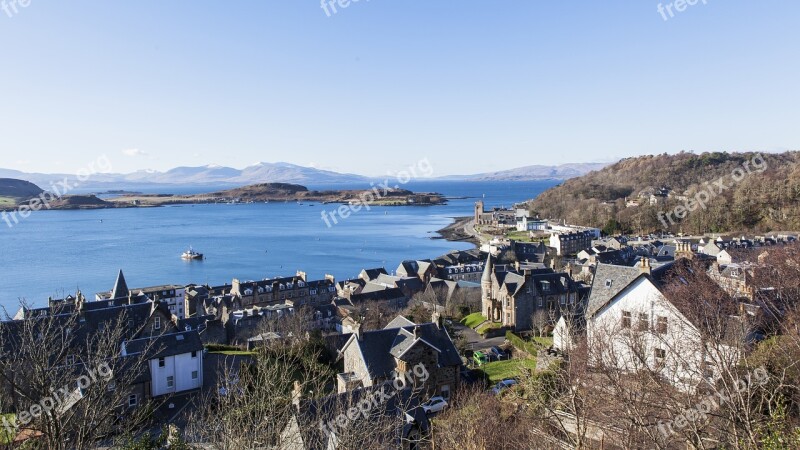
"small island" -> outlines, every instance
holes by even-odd
[[[421,206],[444,205],[448,200],[440,193],[416,193],[405,189],[378,187],[362,190],[327,190],[323,191],[309,190],[306,186],[284,183],[264,183],[208,193],[187,195],[165,194],[149,194],[129,193],[102,200],[95,195],[67,195],[50,200],[45,208],[57,210],[150,207],[189,204],[211,204],[224,203],[228,204],[286,202],[311,203],[339,203],[343,204],[362,203],[377,206]],[[29,204],[33,199],[24,200],[18,196],[16,199],[10,199],[5,208],[13,210]]]

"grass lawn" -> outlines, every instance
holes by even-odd
[[[490,383],[494,384],[506,378],[513,378],[519,376],[521,372],[521,368],[526,367],[531,370],[534,370],[536,366],[536,360],[531,358],[526,359],[517,359],[493,362],[485,364],[481,368],[488,378]]]
[[[520,242],[531,242],[530,236],[528,231],[513,231],[506,234],[506,238]]]
[[[480,313],[473,313],[463,318],[461,321],[462,324],[470,328],[474,328],[488,319]]]
[[[486,333],[488,331],[493,329],[502,328],[502,324],[500,323],[488,323],[476,329],[476,332],[482,335]]]
[[[553,344],[553,337],[537,337],[539,336],[531,338],[531,342],[532,341],[544,347],[544,348],[548,348],[552,346]]]

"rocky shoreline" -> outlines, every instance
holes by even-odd
[[[454,222],[444,228],[436,232],[440,235],[432,239],[442,239],[454,242],[469,242],[477,246],[480,246],[480,240],[472,233],[468,231],[472,227],[473,217],[454,217]]]

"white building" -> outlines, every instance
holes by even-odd
[[[151,395],[154,397],[199,389],[203,386],[203,346],[198,333],[194,331],[187,331],[178,333],[166,334],[151,338],[136,339],[123,343],[122,350],[122,356],[144,353],[147,357],[150,375]]]
[[[546,230],[548,226],[548,222],[545,220],[532,219],[526,216],[516,216],[516,227],[517,231],[542,231]]]
[[[705,379],[710,380],[717,376],[717,368],[722,360],[729,358],[739,358],[734,346],[704,341],[698,328],[680,308],[664,295],[664,285],[680,266],[687,263],[685,258],[652,270],[648,259],[643,259],[637,267],[631,267],[600,264],[596,271],[586,315],[587,337],[592,363],[597,366],[613,367],[624,372],[654,371],[677,387],[690,391]],[[729,323],[741,323],[732,316]]]

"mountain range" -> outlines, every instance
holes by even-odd
[[[342,184],[374,181],[375,178],[349,173],[341,173],[282,162],[272,163],[262,162],[242,169],[212,165],[196,167],[177,167],[165,172],[147,170],[124,174],[116,173],[95,173],[80,187],[89,188],[135,187],[141,185],[245,185],[263,183],[290,183],[308,185]],[[566,164],[558,166],[530,166],[504,171],[469,175],[440,177],[433,180],[450,181],[527,181],[551,179],[565,180],[603,168],[606,164]],[[0,168],[0,178],[11,178],[28,181],[47,189],[49,184],[65,178],[74,179],[76,175],[58,174],[28,173],[16,170]]]

